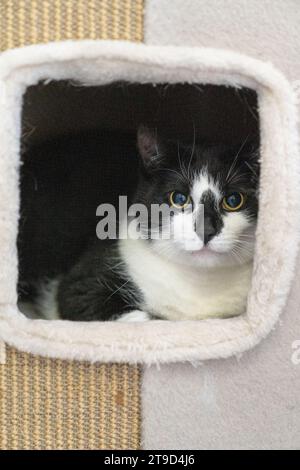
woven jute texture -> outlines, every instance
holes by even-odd
[[[76,40],[83,39],[119,39],[135,41],[143,41],[143,8],[144,0],[0,0],[0,51],[25,45],[72,39]]]
[[[140,368],[123,364],[94,364],[48,359],[19,352],[8,346],[6,364],[0,365],[0,449],[138,449],[140,445]]]

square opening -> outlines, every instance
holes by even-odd
[[[54,297],[58,292],[51,292],[51,286],[56,286],[56,280],[66,276],[96,238],[96,228],[98,221],[96,210],[100,203],[111,204],[117,209],[119,196],[127,196],[130,200],[137,186],[139,161],[135,152],[138,127],[145,123],[165,139],[169,139],[181,145],[221,145],[230,150],[239,151],[247,141],[258,140],[259,129],[256,92],[248,88],[239,88],[211,85],[184,84],[141,84],[120,82],[98,87],[85,87],[65,81],[55,81],[32,86],[27,89],[23,99],[20,183],[20,214],[18,244],[19,270],[19,304],[21,311],[32,318],[56,318]],[[113,306],[114,316],[118,315],[118,301]],[[71,314],[65,311],[65,318],[73,318]],[[102,318],[100,311],[95,320]],[[247,178],[253,176],[250,169]],[[247,308],[243,305],[240,314]],[[98,250],[103,249],[100,241]]]
[[[0,318],[3,339],[13,345],[29,351],[56,357],[107,361],[122,360],[133,362],[164,362],[225,357],[239,353],[254,346],[271,330],[284,304],[292,278],[298,243],[298,224],[292,214],[296,208],[286,204],[286,200],[299,201],[299,182],[294,179],[299,170],[294,96],[289,85],[281,74],[267,64],[228,52],[215,50],[159,48],[127,44],[95,42],[91,51],[89,42],[83,41],[75,52],[68,44],[27,47],[25,55],[13,50],[2,56],[3,70],[1,77],[1,111],[8,118],[0,124],[0,134],[3,144],[0,161],[3,178],[2,190],[9,200],[3,211],[2,228],[7,228],[2,249],[5,269],[0,280],[2,312]],[[111,322],[82,322],[31,320],[17,310],[16,280],[42,274],[52,276],[60,262],[65,270],[77,255],[76,250],[83,247],[90,231],[95,229],[96,218],[90,223],[85,224],[81,239],[72,245],[68,233],[58,239],[57,246],[37,247],[43,236],[39,210],[46,201],[37,199],[35,174],[30,183],[30,172],[39,167],[43,187],[53,189],[51,204],[42,217],[51,217],[51,209],[60,208],[59,197],[67,189],[59,177],[67,162],[49,156],[60,147],[56,144],[67,138],[71,141],[78,139],[78,145],[89,141],[93,145],[100,131],[110,136],[127,135],[134,143],[137,126],[145,122],[151,126],[162,129],[166,136],[188,142],[195,134],[199,140],[240,143],[250,135],[260,134],[261,152],[260,204],[253,278],[246,312],[235,318],[177,322],[156,321],[130,324]],[[110,184],[104,189],[112,200],[118,195],[121,183],[125,191],[130,191],[135,178],[136,162],[113,162],[101,159],[102,170],[98,182],[107,174]],[[76,190],[71,198],[68,212],[70,227],[85,213],[83,198],[76,199]],[[18,193],[20,142],[22,165],[21,172],[29,170],[27,182]],[[281,242],[286,233],[278,224],[277,217],[290,225],[289,242],[280,252]],[[80,163],[82,172],[93,166],[90,159],[83,160],[80,151],[69,164]],[[284,190],[287,197],[275,203],[275,195]],[[29,183],[32,199],[24,197],[25,190]],[[274,160],[282,169],[280,176],[275,168]],[[112,168],[120,177],[110,179]],[[19,262],[15,243],[18,238]],[[59,227],[52,224],[54,232]],[[62,250],[67,255],[61,258]]]

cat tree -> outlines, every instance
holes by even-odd
[[[32,2],[15,2],[8,0],[0,4],[0,140],[0,243],[1,263],[0,286],[1,389],[0,448],[146,448],[245,447],[300,446],[300,409],[290,391],[285,396],[278,387],[272,389],[274,374],[256,376],[254,362],[282,371],[275,379],[285,381],[291,376],[295,387],[300,386],[292,359],[292,345],[300,336],[300,322],[296,315],[297,295],[297,261],[300,221],[300,163],[298,147],[297,106],[293,70],[285,56],[290,40],[281,45],[275,26],[278,21],[280,34],[285,30],[293,33],[293,44],[298,39],[296,1],[289,1],[285,7],[279,2],[252,2],[251,7],[242,0],[236,1],[233,14],[222,2],[174,0],[171,9],[165,0],[123,1],[108,2],[93,0],[86,5],[84,1]],[[237,318],[196,322],[151,322],[143,324],[81,324],[58,321],[32,320],[18,312],[16,290],[18,267],[16,245],[19,211],[18,173],[19,168],[23,98],[29,88],[42,82],[71,80],[86,87],[104,86],[120,80],[138,84],[189,84],[252,90],[257,97],[261,152],[260,206],[253,278],[247,311]],[[163,404],[171,389],[157,385],[171,371],[177,381],[173,386],[173,405],[185,410],[182,425],[188,430],[193,417],[187,410],[191,403],[197,416],[198,400],[206,396],[200,408],[202,413],[193,433],[159,439],[170,418],[175,430],[179,426],[169,404],[150,408],[152,398],[157,389]],[[241,393],[235,382],[235,377],[247,388],[255,387],[257,397],[267,385],[271,401],[288,411],[276,417],[275,408],[269,405],[271,418],[254,409],[251,418],[257,429],[250,427]],[[272,37],[272,51],[262,51],[262,42],[256,41],[258,25],[266,38]],[[229,415],[240,432],[228,438]],[[196,370],[179,364],[186,361],[205,364]],[[199,380],[202,392],[196,396],[191,385]],[[246,27],[239,31],[240,41],[236,42],[235,24]],[[295,419],[290,427],[289,406],[293,406]],[[190,383],[189,404],[182,390]],[[141,376],[141,363],[153,365]],[[223,390],[229,397],[225,403],[221,398]],[[159,363],[165,364],[160,372],[154,365]],[[202,425],[210,439],[203,438]],[[216,37],[208,35],[213,27]],[[267,438],[265,431],[271,425]]]

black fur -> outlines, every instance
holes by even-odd
[[[122,274],[122,261],[119,257],[117,241],[113,240],[96,241],[93,245],[80,259],[65,277],[63,276],[59,286],[57,298],[58,305],[61,318],[70,320],[85,321],[100,320],[104,321],[109,320],[116,320],[121,315],[137,308],[142,299],[137,288],[126,276]],[[122,289],[122,288],[126,289],[126,295]],[[132,293],[130,297],[127,294]]]

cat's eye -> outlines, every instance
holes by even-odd
[[[224,210],[231,212],[239,210],[244,205],[245,201],[245,197],[242,193],[238,192],[234,192],[225,196],[222,201],[222,206]]]
[[[188,206],[191,202],[191,200],[190,196],[185,194],[178,191],[172,191],[174,192],[170,193],[169,199],[171,206],[172,206],[179,209],[183,209]]]

